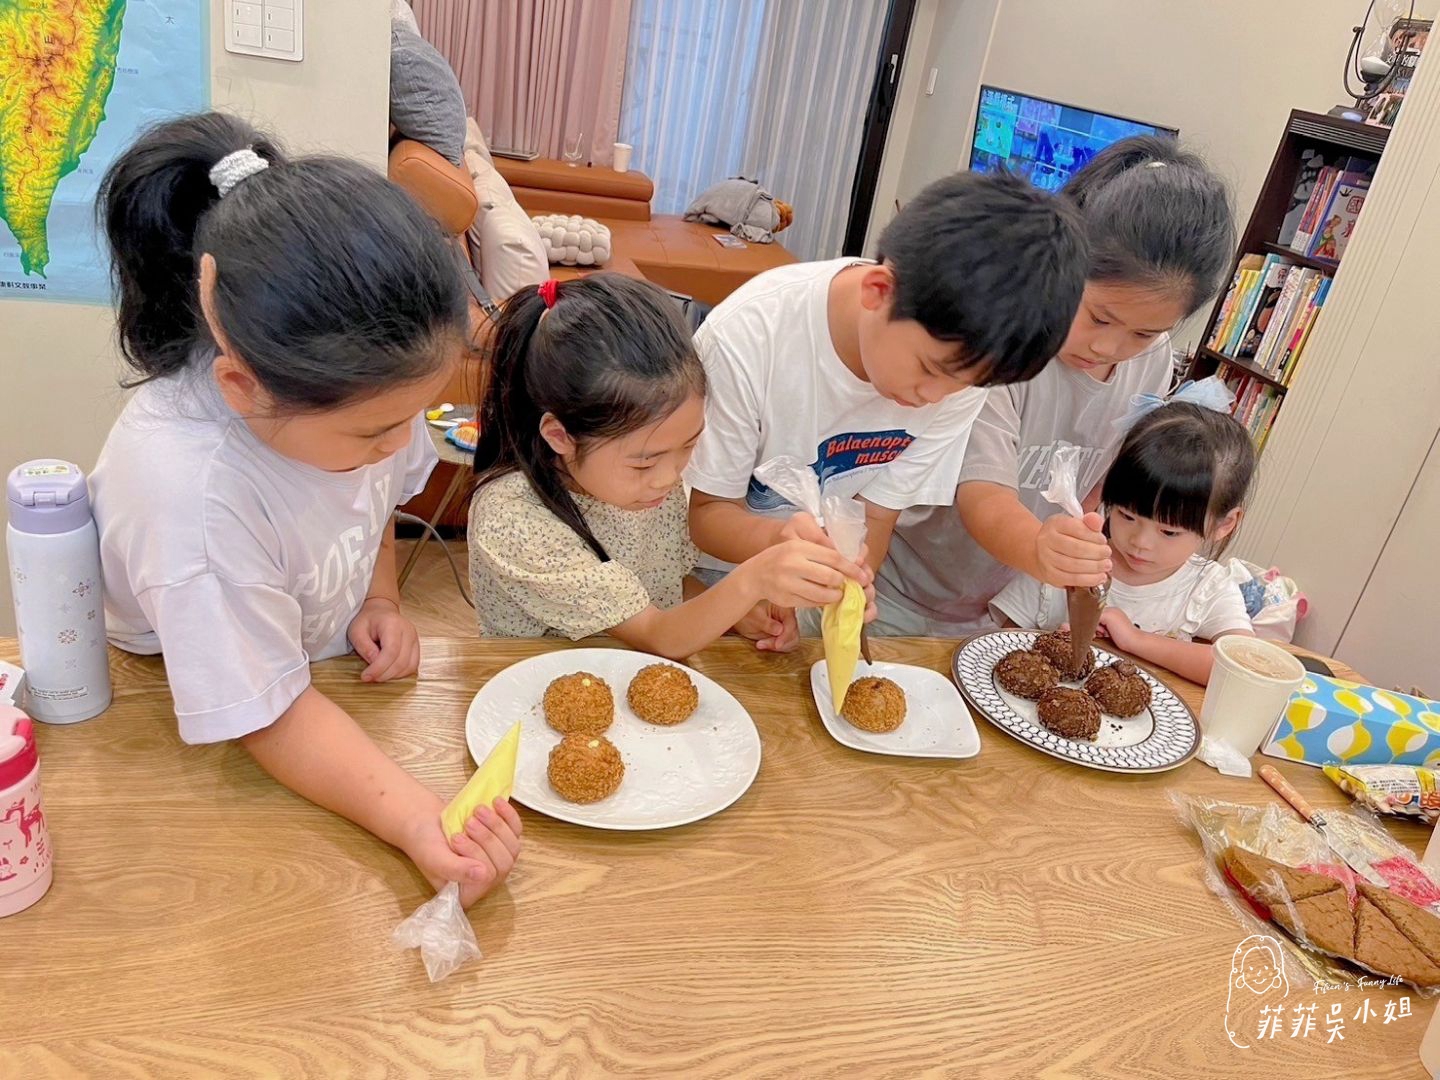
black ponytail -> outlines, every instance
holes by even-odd
[[[153,127],[114,163],[102,182],[97,209],[111,252],[121,350],[141,383],[181,371],[200,347],[214,345],[198,299],[199,256],[210,253],[217,267],[213,314],[229,346],[249,367],[279,407],[301,411],[331,407],[430,375],[458,354],[468,320],[463,283],[452,253],[437,226],[399,188],[355,161],[320,158],[287,159],[273,140],[233,116],[206,112]],[[210,179],[210,171],[224,156],[250,148],[270,166],[239,181],[223,199]]]
[[[618,437],[665,418],[693,394],[704,394],[705,374],[675,303],[657,287],[612,273],[599,273],[558,286],[551,308],[535,287],[525,287],[506,301],[497,323],[478,419],[479,432],[474,464],[479,486],[515,470],[524,474],[545,506],[580,536],[602,561],[609,555],[590,529],[572,495],[564,465],[542,436],[539,426],[546,413],[556,417],[584,455],[587,443]]]
[[[1092,254],[1087,280],[1140,286],[1173,292],[1183,301],[1187,314],[1193,313],[1218,291],[1233,259],[1235,236],[1230,201],[1225,184],[1198,155],[1182,149],[1175,137],[1151,135],[1123,139],[1098,152],[1062,189],[1062,195],[1078,205],[1085,219]]]

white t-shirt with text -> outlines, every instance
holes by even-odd
[[[141,654],[163,653],[181,735],[190,744],[235,739],[273,723],[309,685],[308,663],[350,652],[347,630],[369,590],[379,549],[393,509],[424,488],[437,457],[421,416],[416,417],[408,447],[382,462],[343,473],[327,472],[283,456],[269,447],[223,402],[206,366],[144,385],[131,398],[110,433],[91,480],[105,578],[107,633],[115,646]]]
[[[691,488],[726,499],[744,498],[748,509],[757,514],[788,515],[796,508],[753,476],[756,466],[784,454],[810,464],[828,493],[857,496],[892,510],[951,503],[969,430],[985,400],[983,390],[965,390],[928,407],[910,408],[889,401],[845,366],[834,347],[828,326],[828,295],[835,274],[864,260],[843,259],[777,268],[755,277],[716,307],[694,337],[707,374],[706,426],[686,475]],[[723,570],[728,564],[702,554],[700,566]]]

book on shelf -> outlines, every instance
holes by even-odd
[[[1281,381],[1288,386],[1292,383],[1320,310],[1324,303],[1333,280],[1327,277],[1323,280],[1310,304],[1305,323],[1298,332],[1298,338],[1289,353],[1283,360],[1280,377]]]
[[[1301,150],[1297,174],[1288,209],[1283,219],[1277,238],[1278,245],[1284,247],[1290,246],[1314,191],[1318,176],[1329,162],[1321,152],[1311,147]]]
[[[1322,275],[1317,271],[1306,268],[1296,268],[1287,276],[1275,315],[1255,359],[1257,366],[1274,375],[1276,353],[1282,342],[1288,342],[1297,315],[1303,312],[1302,304],[1308,299],[1307,292],[1311,282],[1319,279]]]
[[[1311,254],[1317,257],[1339,260],[1343,254],[1362,208],[1368,191],[1369,182],[1356,183],[1341,182],[1336,189],[1326,221],[1316,238]]]
[[[1386,90],[1369,101],[1366,106],[1367,122],[1387,126],[1393,126],[1410,85],[1417,63],[1428,39],[1428,34],[1433,24],[1429,19],[1396,18],[1390,27],[1383,51],[1383,59],[1390,61],[1395,67],[1395,74]]]
[[[1272,387],[1251,375],[1241,375],[1231,387],[1237,397],[1231,414],[1247,431],[1258,445],[1263,442],[1281,402],[1281,395]]]
[[[1345,244],[1353,228],[1375,170],[1375,160],[1352,156],[1336,164],[1321,169],[1297,229],[1288,245],[1295,253],[1337,261]]]
[[[1328,205],[1342,170],[1339,166],[1327,165],[1320,171],[1298,227],[1289,244],[1290,249],[1298,254],[1306,254],[1316,234],[1317,219]]]
[[[1273,322],[1278,303],[1283,294],[1293,265],[1274,254],[1267,256],[1263,267],[1253,312],[1237,343],[1234,355],[1239,358],[1254,357]]]
[[[1254,306],[1257,302],[1263,273],[1275,257],[1246,254],[1240,259],[1228,294],[1223,315],[1217,322],[1206,347],[1233,355],[1233,342],[1238,342],[1252,319]]]
[[[1294,311],[1275,342],[1273,351],[1267,358],[1268,370],[1283,382],[1285,371],[1292,355],[1296,353],[1306,330],[1313,321],[1319,305],[1315,302],[1320,290],[1331,279],[1319,274],[1313,274],[1304,284],[1302,292],[1297,296]]]

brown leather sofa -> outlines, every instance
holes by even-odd
[[[677,215],[652,215],[650,204],[654,189],[651,179],[637,172],[618,173],[611,169],[569,165],[550,159],[522,161],[496,157],[495,166],[508,183],[521,205],[531,214],[564,213],[590,216],[611,228],[613,256],[604,268],[646,278],[665,289],[713,306],[751,278],[771,268],[797,261],[780,243],[733,248],[722,247],[713,237],[724,230],[688,221]],[[583,269],[554,266],[553,271],[558,278],[581,276]]]
[[[768,269],[797,261],[780,243],[725,249],[713,238],[721,229],[685,221],[679,216],[651,214],[652,181],[638,172],[619,173],[607,168],[571,167],[555,160],[518,161],[496,157],[493,163],[529,214],[576,213],[595,218],[612,229],[612,257],[601,269],[628,274],[713,307],[750,278]],[[458,403],[474,401],[480,380],[477,365],[484,335],[490,324],[482,310],[483,292],[470,264],[465,237],[481,206],[469,173],[424,145],[404,138],[394,140],[388,159],[388,177],[408,192],[455,240],[477,302],[473,306],[474,354],[461,364],[439,399]],[[466,504],[442,505],[455,466],[442,464],[425,491],[404,508],[440,526],[464,526]],[[588,270],[554,265],[549,272],[563,280],[582,276]]]

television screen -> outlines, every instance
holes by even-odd
[[[1139,134],[1178,135],[1177,130],[1053,102],[989,86],[982,86],[970,160],[971,170],[985,172],[1007,169],[1045,190],[1058,190],[1073,173],[1083,167],[1099,150],[1120,139]]]

